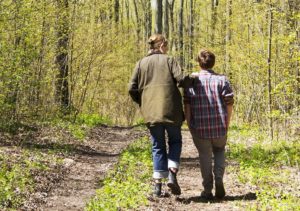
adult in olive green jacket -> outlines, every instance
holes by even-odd
[[[129,88],[130,95],[135,102],[139,104],[142,114],[151,134],[152,144],[152,148],[153,166],[154,170],[153,177],[155,181],[153,194],[160,197],[162,184],[160,179],[170,177],[167,184],[173,194],[178,195],[182,194],[175,175],[178,171],[182,144],[181,127],[184,117],[181,94],[177,86],[187,87],[192,84],[192,79],[184,75],[180,67],[174,59],[166,55],[168,48],[166,39],[161,35],[157,34],[150,37],[148,42],[150,46],[150,50],[147,56],[141,59],[137,64],[134,71]],[[165,131],[168,135],[168,153],[165,138]]]
[[[184,75],[181,68],[178,64],[175,59],[158,50],[150,50],[147,56],[142,59],[136,64],[129,88],[129,94],[135,102],[139,104],[141,112],[146,123],[150,125],[158,123],[167,123],[175,125],[181,125],[184,120],[184,116],[182,102],[182,97],[177,85],[180,87],[186,87],[190,85],[192,81],[188,76]]]

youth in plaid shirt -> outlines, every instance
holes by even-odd
[[[184,94],[184,99],[186,119],[196,147],[198,151],[200,160],[200,165],[203,182],[202,182],[204,189],[201,194],[202,197],[208,200],[213,199],[212,188],[213,190],[213,180],[215,183],[215,196],[222,199],[225,195],[225,191],[223,183],[223,178],[225,166],[225,155],[224,155],[227,138],[227,131],[233,107],[234,100],[233,97],[234,95],[229,82],[225,76],[215,73],[212,69],[215,63],[215,55],[211,52],[205,49],[204,49],[199,52],[198,59],[201,71],[193,74],[197,79],[192,88],[185,89]],[[212,168],[212,152],[214,155],[214,168]]]

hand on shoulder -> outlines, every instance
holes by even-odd
[[[194,78],[198,77],[200,74],[199,72],[193,72],[192,74],[191,72],[191,77]]]

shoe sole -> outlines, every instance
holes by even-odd
[[[216,191],[215,196],[220,199],[221,199],[225,196],[225,192],[224,185],[221,183],[217,183],[215,184],[216,188]]]
[[[201,198],[208,201],[212,201],[214,198],[212,194],[207,194],[203,192],[200,194],[200,198]]]
[[[179,186],[175,184],[171,183],[168,183],[167,186],[171,189],[171,193],[175,195],[180,195],[181,194],[181,190]]]

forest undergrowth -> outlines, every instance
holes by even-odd
[[[0,136],[0,210],[13,210],[22,207],[26,210],[26,206],[30,206],[31,197],[38,190],[46,195],[55,185],[55,183],[60,181],[67,170],[66,166],[68,161],[65,157],[73,153],[81,150],[84,140],[91,129],[100,125],[110,125],[108,119],[95,115],[79,115],[75,123],[67,119],[52,119],[47,121],[36,123],[29,122],[29,124],[21,123],[2,125]]]
[[[255,203],[247,203],[246,206],[242,204],[243,200],[235,202],[235,207],[248,210],[296,210],[300,209],[299,178],[300,148],[299,140],[286,141],[282,140],[271,142],[266,134],[257,127],[245,126],[233,126],[230,128],[228,145],[226,149],[227,157],[229,165],[225,171],[236,174],[240,183],[246,186],[251,186],[255,193]],[[144,210],[150,202],[145,198],[151,196],[151,174],[152,170],[151,163],[150,145],[145,143],[145,138],[135,143],[127,150],[123,154],[120,159],[118,166],[107,177],[102,188],[98,190],[97,196],[87,205],[87,210],[103,210],[132,209],[139,210],[139,207]]]
[[[103,182],[103,187],[97,191],[96,195],[87,206],[86,210],[90,211],[97,210],[108,210],[131,209],[138,209],[139,206],[147,204],[147,197],[150,191],[150,181],[152,165],[151,158],[151,150],[150,143],[147,137],[145,137],[136,141],[132,144],[124,151],[120,157],[118,164],[115,169],[110,172],[107,177]]]
[[[228,160],[235,161],[237,165],[228,166],[227,171],[234,171],[238,174],[238,178],[241,183],[250,185],[254,187],[256,191],[257,202],[249,206],[247,210],[298,210],[300,207],[300,194],[299,190],[300,180],[299,175],[300,153],[300,144],[299,139],[271,141],[266,134],[259,127],[241,126],[242,127],[232,126],[229,135],[229,144],[227,152],[227,156]]]
[[[43,190],[46,194],[66,172],[66,156],[80,151],[86,136],[93,127],[109,124],[108,120],[95,115],[80,116],[77,122],[63,121],[48,123],[38,127],[19,127],[14,133],[2,132],[0,142],[0,210],[15,210],[30,204],[30,196],[34,195],[36,190]],[[246,208],[243,200],[235,202],[235,206],[248,210],[298,210],[300,206],[300,182],[299,178],[300,146],[298,137],[285,140],[279,139],[271,142],[265,131],[260,128],[247,125],[238,126],[234,125],[229,129],[228,144],[226,148],[228,166],[226,172],[237,174],[238,182],[246,186],[251,186],[256,195],[254,203],[247,203]],[[107,174],[105,179],[100,182],[101,187],[86,206],[86,210],[142,209],[149,205],[151,198],[151,176],[152,172],[151,149],[151,144],[148,138],[144,137],[133,142],[120,156],[118,164]]]

